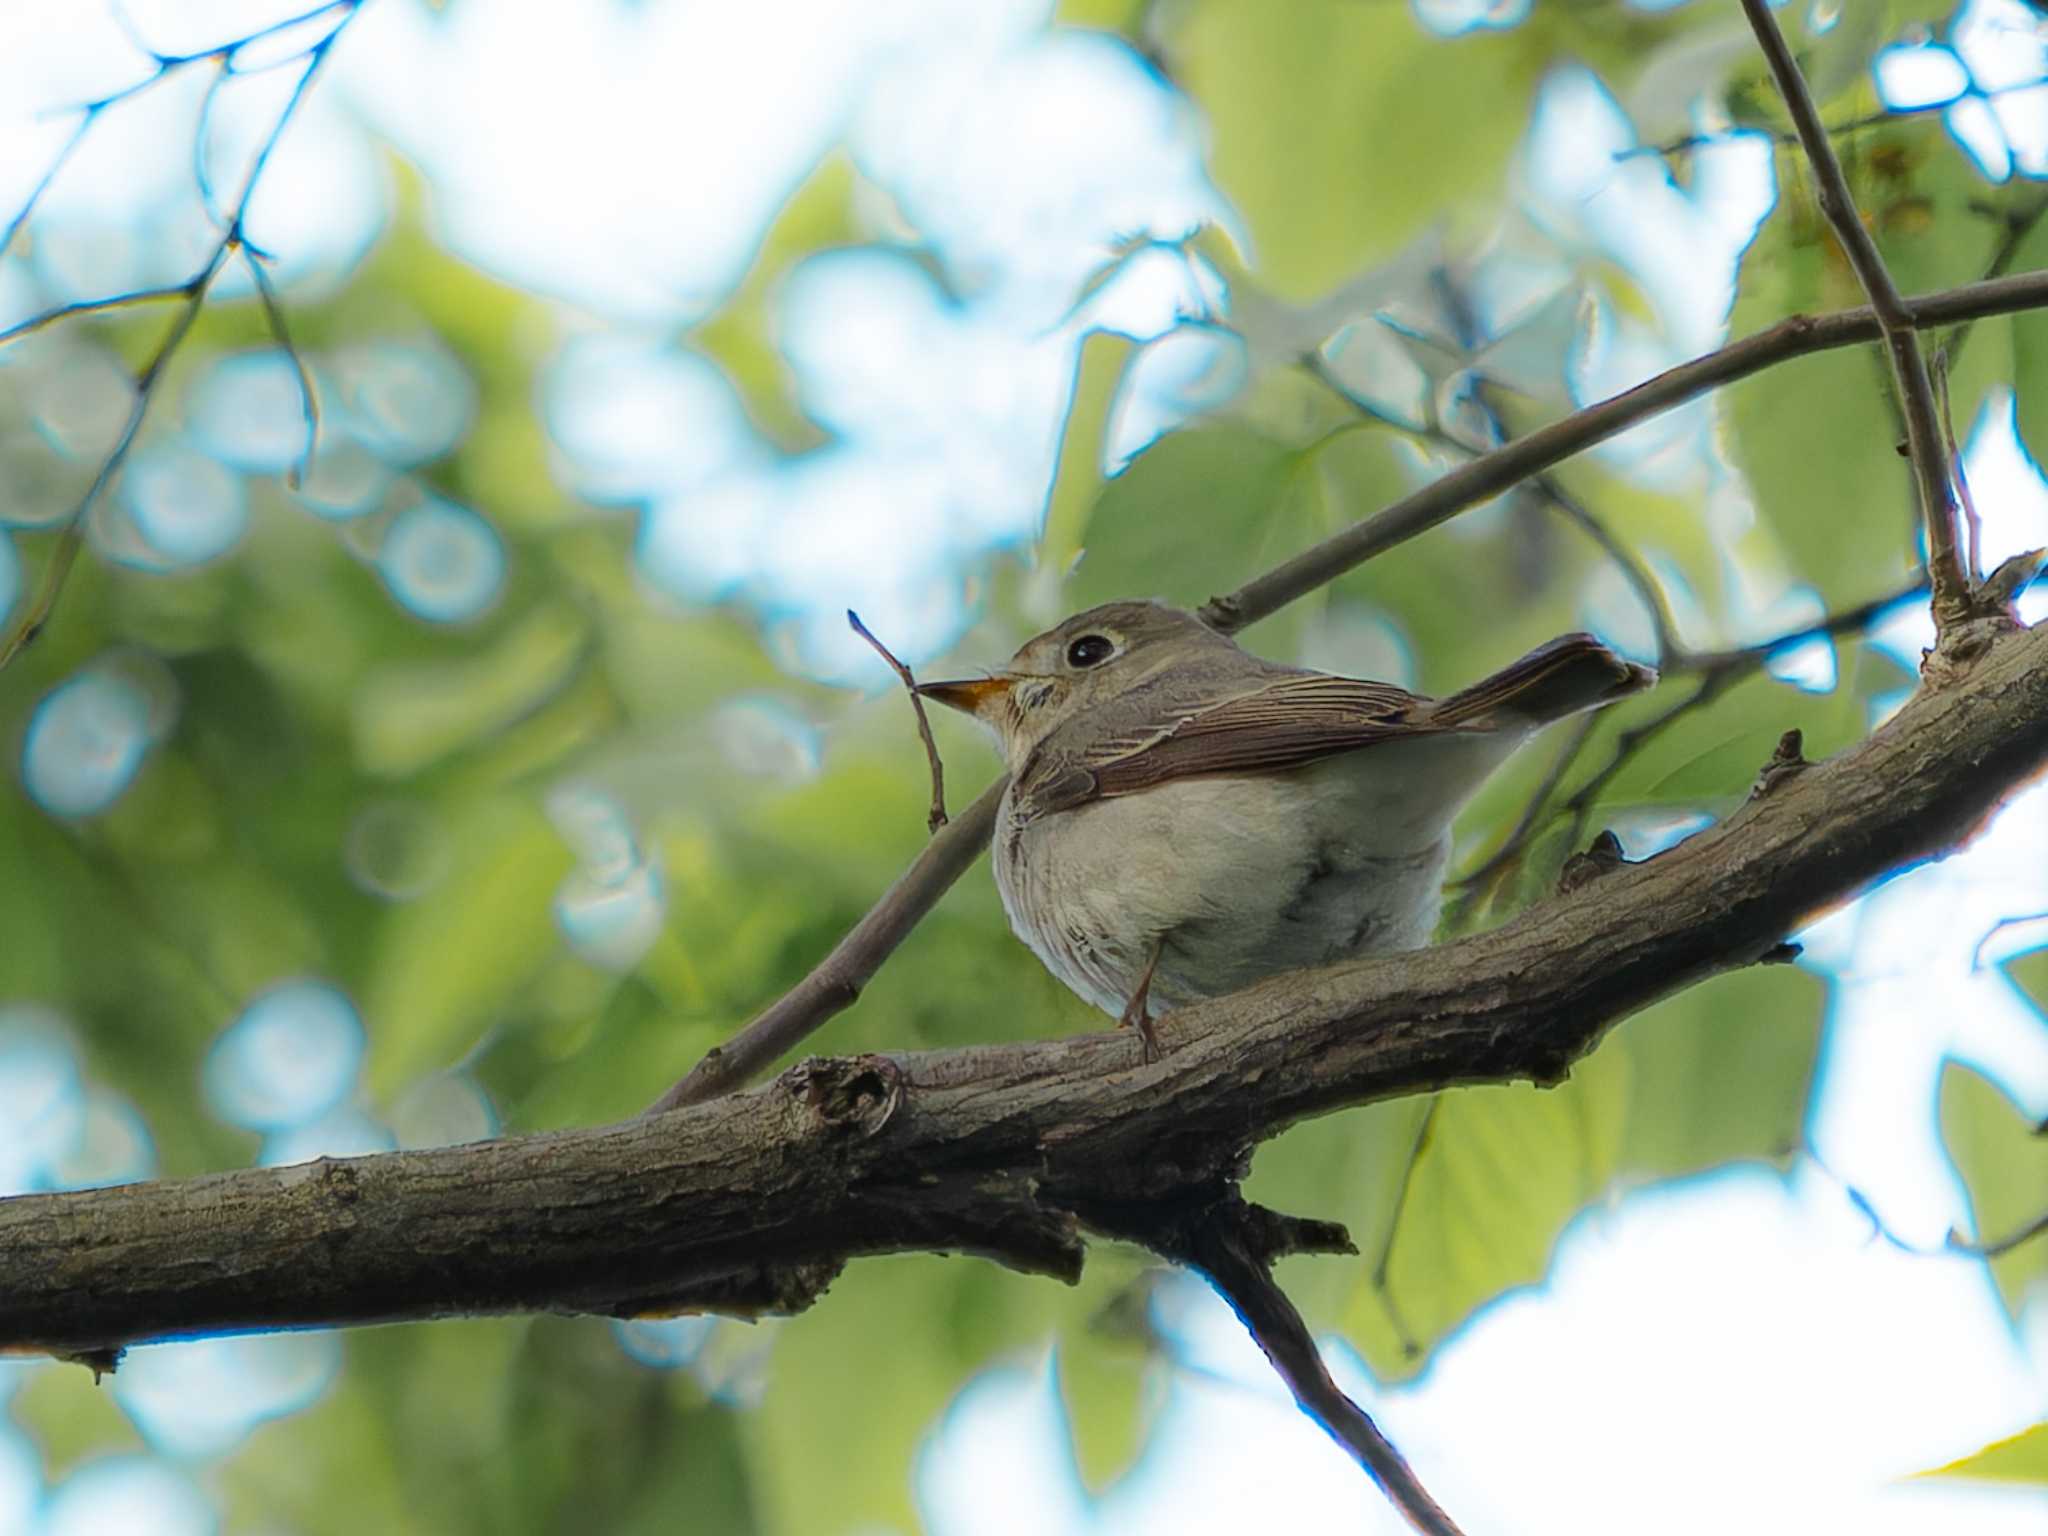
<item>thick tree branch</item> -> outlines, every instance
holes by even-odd
[[[1668,409],[1792,358],[1882,338],[1874,312],[1866,307],[1818,316],[1795,316],[1475,458],[1418,491],[1313,547],[1230,594],[1212,599],[1201,611],[1205,621],[1233,633],[1369,559]],[[703,1101],[739,1086],[845,1009],[925,914],[986,848],[1006,779],[998,779],[963,813],[935,836],[880,900],[802,982],[702,1060],[652,1107],[652,1114]],[[1907,301],[1912,324],[1926,328],[2048,306],[2048,270],[1976,283]]]
[[[1742,0],[1745,12],[1781,92],[1814,175],[1819,204],[1871,304],[1882,333],[1906,427],[1908,455],[1913,467],[1927,543],[1927,562],[1936,632],[1944,633],[1978,615],[1970,588],[1975,572],[1966,572],[1958,553],[1956,508],[1930,375],[1908,307],[1861,216],[1816,105],[1766,0]]]
[[[812,1299],[846,1259],[886,1251],[964,1249],[1031,1271],[1072,1277],[1081,1262],[1080,1229],[1159,1243],[1159,1212],[1230,1199],[1251,1146],[1305,1118],[1361,1103],[1472,1082],[1557,1079],[1618,1019],[1692,982],[1772,954],[1790,931],[1903,864],[1950,849],[2048,760],[2048,628],[1993,637],[1972,666],[1924,689],[1871,737],[1816,767],[1775,775],[1732,817],[1645,864],[1619,864],[1495,930],[1451,945],[1280,977],[1158,1020],[1164,1058],[1147,1066],[1129,1032],[931,1053],[807,1062],[758,1089],[618,1126],[0,1202],[0,1346],[83,1354],[145,1339],[224,1329],[329,1325],[519,1310],[633,1313],[695,1307],[792,1309]]]

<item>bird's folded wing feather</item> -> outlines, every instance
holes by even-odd
[[[1065,751],[1054,749],[1026,768],[1019,785],[1038,813],[1056,811],[1096,799],[1132,794],[1169,781],[1193,776],[1278,771],[1305,765],[1393,738],[1438,730],[1421,711],[1426,702],[1390,684],[1312,673],[1279,677],[1256,690],[1184,712],[1165,727],[1153,726],[1096,737]]]

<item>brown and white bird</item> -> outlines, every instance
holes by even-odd
[[[1421,697],[1389,684],[1280,665],[1257,658],[1192,614],[1159,603],[1126,601],[1087,610],[1027,642],[992,676],[918,685],[922,695],[970,713],[993,732],[1011,771],[993,839],[995,879],[1013,930],[1076,994],[1150,1034],[1149,1017],[1286,970],[1427,944],[1437,921],[1454,817],[1489,774],[1544,726],[1648,688],[1657,678],[1584,633],[1564,636],[1443,700]]]

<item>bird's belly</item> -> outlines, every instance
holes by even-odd
[[[1006,800],[994,840],[996,881],[1013,928],[1059,978],[1085,999],[1112,1013],[1123,1009],[1157,943],[1161,946],[1150,994],[1154,1012],[1228,992],[1277,972],[1426,943],[1435,925],[1449,838],[1443,832],[1420,848],[1379,847],[1360,804],[1310,774],[1181,780],[1017,824]]]

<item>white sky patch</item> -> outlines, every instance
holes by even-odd
[[[1910,1254],[1870,1238],[1869,1224],[1826,1178],[1748,1168],[1631,1195],[1613,1210],[1590,1212],[1568,1228],[1550,1281],[1492,1305],[1452,1340],[1418,1384],[1380,1390],[1343,1344],[1330,1345],[1333,1370],[1394,1438],[1433,1494],[1469,1529],[1566,1536],[1841,1530],[1903,1536],[1934,1530],[1980,1536],[2032,1536],[2048,1509],[2048,1492],[1902,1480],[2026,1425],[2040,1411],[2039,1381],[1976,1262]],[[1046,1370],[995,1372],[978,1380],[936,1429],[920,1467],[920,1495],[934,1536],[1026,1531],[1177,1536],[1265,1529],[1403,1533],[1407,1527],[1343,1452],[1293,1406],[1235,1318],[1205,1287],[1187,1279],[1161,1292],[1156,1317],[1180,1351],[1165,1402],[1134,1470],[1095,1501],[1078,1487],[1063,1443],[1055,1384]],[[1008,1487],[1038,1490],[1029,1503],[990,1493]]]

